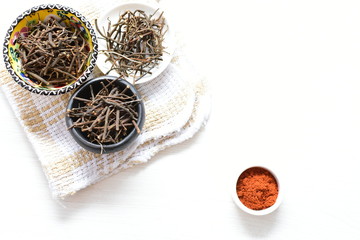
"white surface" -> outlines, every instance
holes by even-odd
[[[155,13],[153,20],[154,19],[158,18],[161,14],[163,10],[161,10],[159,5],[155,4],[146,4],[138,2],[127,2],[116,6],[112,6],[105,12],[99,17],[98,24],[100,30],[105,29],[107,32],[109,20],[113,25],[117,22],[119,18],[119,14],[122,14],[129,10],[132,11],[139,10],[143,10],[149,17]],[[146,74],[144,76],[135,82],[139,83],[144,83],[148,81],[152,80],[161,74],[166,68],[169,64],[172,58],[175,49],[175,40],[173,35],[173,31],[171,24],[170,25],[165,12],[164,13],[165,22],[164,33],[164,40],[162,44],[165,49],[165,51],[162,57],[162,61],[151,70],[152,74]],[[99,54],[98,57],[97,64],[99,68],[103,73],[107,73],[112,67],[112,62],[106,61],[107,57],[103,54]],[[98,38],[99,46],[99,51],[107,50],[106,42],[101,36],[95,27]],[[134,82],[134,76],[136,80],[138,78],[142,75],[139,73],[135,75],[131,72],[131,76],[124,78],[130,82]],[[111,70],[108,75],[119,76],[116,70]]]
[[[159,154],[148,164],[125,171],[79,193],[63,202],[64,208],[51,199],[46,180],[35,155],[1,92],[0,107],[2,111],[0,122],[1,146],[0,188],[2,192],[0,203],[1,220],[0,239],[84,239],[312,239],[360,239],[359,221],[360,211],[359,199],[360,129],[360,3],[356,1],[305,0],[301,1],[232,1],[226,0],[219,2],[183,0],[169,1],[172,18],[183,33],[189,49],[189,54],[198,68],[205,72],[213,87],[213,112],[207,127],[193,139]],[[229,174],[238,163],[251,164],[259,159],[267,161],[268,168],[276,167],[282,175],[282,182],[285,192],[282,204],[276,212],[262,217],[247,215],[237,208],[228,192]],[[20,1],[10,8],[2,2],[1,26],[8,26],[17,14],[39,2]]]

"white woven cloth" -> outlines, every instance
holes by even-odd
[[[73,194],[80,190],[120,171],[139,164],[148,162],[157,152],[190,138],[203,126],[208,117],[210,109],[210,100],[208,88],[205,81],[194,69],[182,52],[181,48],[178,48],[171,63],[159,77],[147,83],[136,85],[144,100],[146,112],[146,119],[142,133],[132,145],[123,151],[110,154],[96,154],[86,151],[75,142],[67,130],[64,119],[67,102],[72,92],[59,96],[44,96],[31,93],[14,82],[2,65],[0,73],[1,87],[37,154],[49,183],[52,194],[56,198],[63,198]],[[91,22],[98,17],[101,6],[91,5],[84,5],[80,11]],[[95,70],[94,77],[99,74]]]

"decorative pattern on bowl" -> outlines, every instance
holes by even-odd
[[[6,34],[3,49],[3,54],[5,65],[10,74],[14,80],[16,82],[26,89],[34,93],[45,95],[56,95],[68,92],[79,86],[88,78],[95,66],[98,53],[98,45],[95,33],[90,23],[77,11],[69,7],[57,4],[46,4],[42,5],[36,6],[26,11],[18,17],[16,19],[11,25]],[[87,42],[87,46],[91,53],[87,61],[85,70],[80,77],[69,84],[65,86],[57,88],[53,87],[45,87],[41,86],[27,76],[25,72],[22,71],[19,55],[15,50],[20,47],[16,40],[21,35],[26,37],[29,24],[37,23],[39,20],[43,21],[51,17],[58,19],[65,18],[64,23],[70,25],[79,29]]]

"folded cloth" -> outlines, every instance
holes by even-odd
[[[146,118],[142,132],[135,142],[123,151],[109,154],[96,154],[85,150],[76,143],[67,130],[64,118],[68,99],[72,93],[56,96],[45,96],[32,93],[17,85],[1,64],[0,77],[2,89],[38,156],[48,181],[52,193],[55,198],[64,198],[75,193],[80,190],[122,170],[149,161],[157,152],[190,138],[206,123],[210,110],[210,100],[208,88],[205,79],[195,72],[180,47],[175,53],[171,63],[163,73],[155,79],[148,82],[135,85],[142,96],[145,104]],[[82,14],[92,21],[98,16],[97,8],[90,6],[85,6]],[[103,74],[96,68],[92,77]]]

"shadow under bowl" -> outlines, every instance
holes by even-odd
[[[135,95],[137,100],[142,99],[139,93],[134,86],[125,80],[116,77],[110,76],[103,76],[90,80],[83,85],[71,96],[67,107],[67,111],[75,107],[81,106],[85,103],[76,99],[76,97],[87,99],[91,99],[91,91],[90,84],[92,88],[95,95],[103,88],[102,82],[106,85],[110,81],[114,81],[114,85],[121,91],[127,87],[128,88],[124,93],[129,96]],[[112,144],[99,144],[91,142],[84,132],[83,132],[78,128],[70,128],[73,124],[75,120],[74,118],[66,116],[65,118],[66,124],[69,129],[70,133],[76,142],[85,149],[92,152],[104,154],[111,153],[123,150],[129,146],[139,135],[134,126],[123,139],[119,142]],[[135,110],[138,114],[137,125],[141,131],[145,121],[145,109],[143,101],[141,100],[136,106]]]
[[[15,82],[16,82],[24,88],[34,93],[45,95],[59,95],[71,91],[79,86],[89,77],[95,66],[98,53],[98,45],[96,35],[90,23],[77,11],[69,7],[58,4],[44,4],[42,5],[36,6],[26,11],[16,18],[9,28],[4,39],[3,54],[5,66]],[[36,24],[40,21],[45,22],[52,18],[58,20],[63,19],[62,23],[68,26],[71,26],[79,30],[86,41],[85,48],[89,50],[89,56],[86,60],[84,69],[82,73],[78,78],[67,84],[62,86],[42,86],[37,80],[30,77],[22,67],[22,63],[18,51],[15,50],[20,46],[17,40],[20,37],[28,37],[29,26]]]

